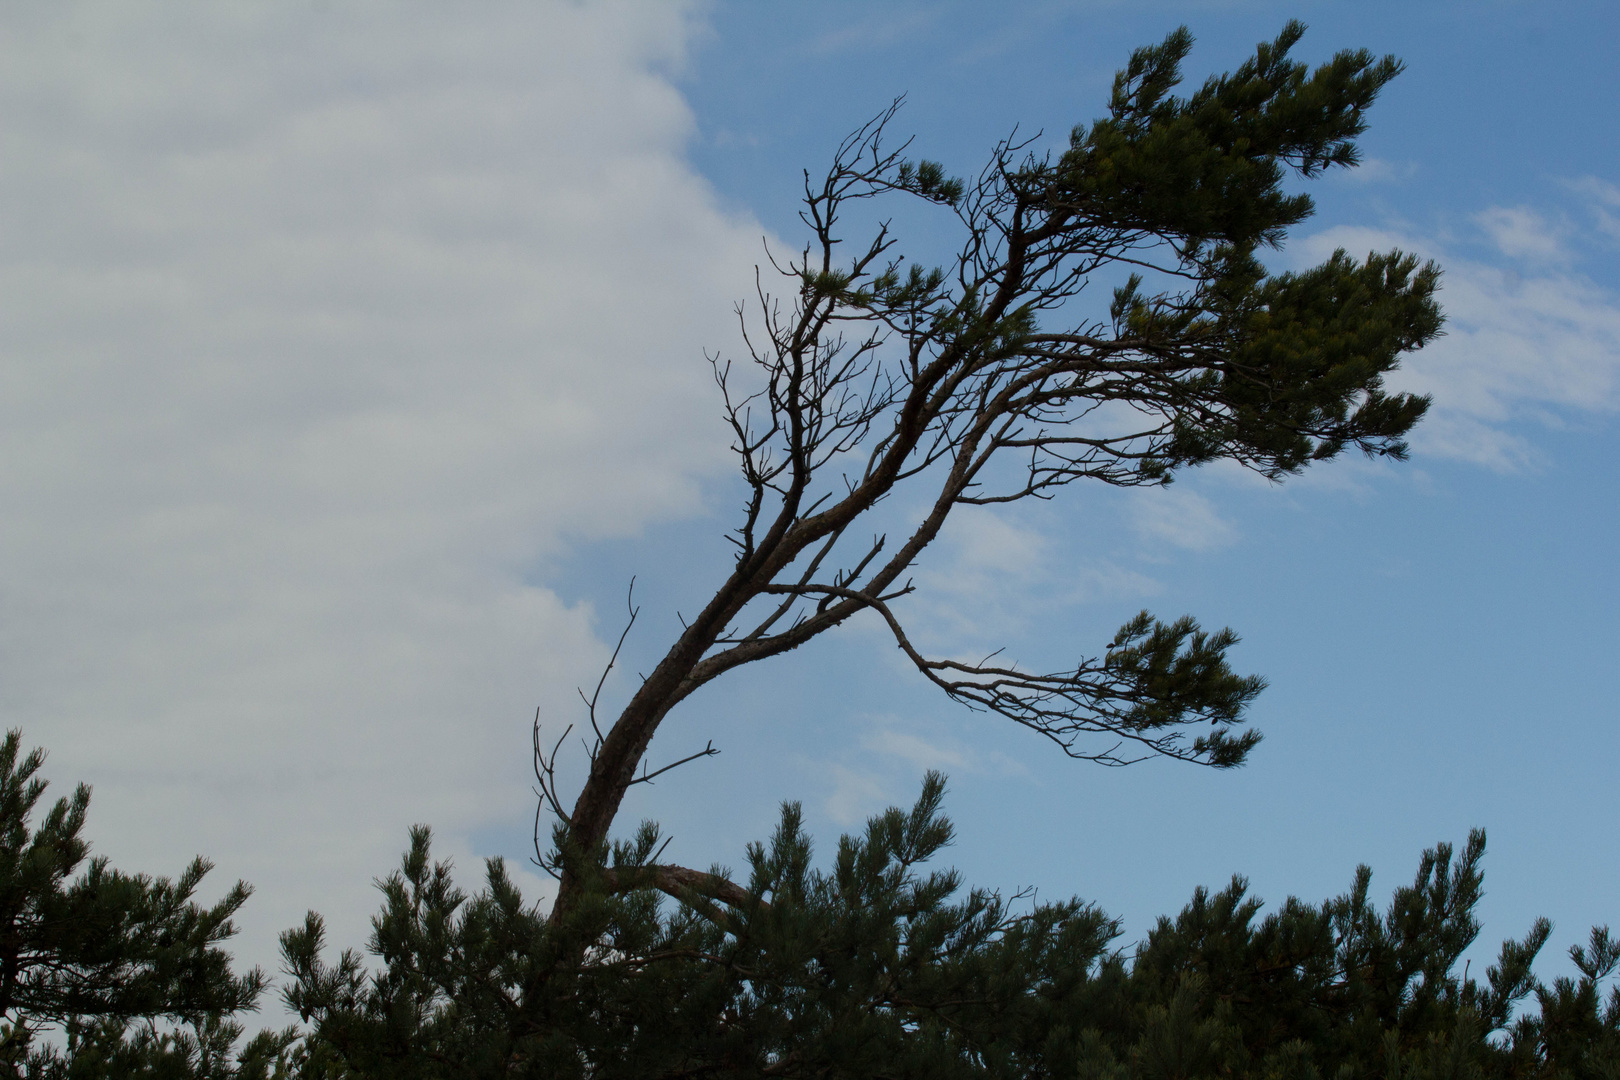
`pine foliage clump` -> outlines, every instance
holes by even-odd
[[[175,880],[122,872],[89,855],[90,845],[82,836],[92,792],[82,784],[35,820],[48,783],[38,775],[46,756],[40,748],[23,755],[20,732],[13,730],[0,743],[0,1075],[72,1080],[106,1077],[169,1076],[205,1079],[267,1077],[284,1065],[295,1032],[263,1033],[236,1050],[244,1028],[231,1017],[254,1006],[267,981],[258,969],[236,976],[222,945],[236,932],[232,919],[252,891],[239,881],[213,906],[202,906],[193,897],[211,865],[199,857]],[[61,1036],[64,1047],[39,1037],[51,1031]]]

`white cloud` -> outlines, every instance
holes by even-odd
[[[1192,551],[1207,551],[1226,546],[1236,540],[1236,532],[1232,525],[1221,517],[1213,504],[1205,497],[1183,486],[1143,489],[1132,493],[1130,505],[1134,526],[1140,535]]]
[[[1593,176],[1586,176],[1570,182],[1568,186],[1586,200],[1588,210],[1595,220],[1600,231],[1612,239],[1620,240],[1620,186]]]
[[[903,732],[890,727],[884,727],[867,735],[861,740],[863,748],[872,753],[901,759],[917,769],[946,771],[971,767],[964,749],[943,744],[937,739],[931,740],[915,733]]]
[[[240,875],[259,890],[242,921],[244,958],[274,968],[274,936],[313,905],[331,915],[334,940],[357,944],[376,902],[369,881],[390,868],[412,821],[431,821],[473,885],[472,833],[527,808],[523,750],[532,709],[571,710],[572,687],[602,662],[589,611],[528,582],[537,563],[570,541],[621,533],[696,508],[697,479],[727,462],[700,350],[731,341],[730,300],[746,293],[760,227],[725,217],[682,155],[694,121],[667,73],[682,62],[689,17],[682,6],[503,3],[469,9],[420,3],[10,6],[0,18],[0,210],[7,239],[0,266],[0,699],[6,722],[52,750],[51,778],[95,783],[90,836],[126,868],[174,874],[198,851],[219,862],[217,889]]]
[[[874,813],[892,805],[907,806],[914,797],[922,773],[934,769],[950,776],[991,772],[1004,776],[1028,774],[1023,764],[1001,750],[968,743],[930,723],[920,730],[893,716],[868,717],[871,728],[859,738],[859,754],[851,758],[855,765],[833,762],[816,766],[831,789],[822,805],[830,818],[842,827],[858,824]]]
[[[1493,207],[1475,215],[1475,221],[1503,254],[1510,257],[1550,263],[1567,261],[1569,254],[1565,246],[1566,228],[1548,221],[1543,215],[1527,207]]]
[[[1386,159],[1369,157],[1363,159],[1355,168],[1338,170],[1328,174],[1333,178],[1354,183],[1363,184],[1396,183],[1412,178],[1417,172],[1416,162],[1392,162]]]
[[[1430,240],[1386,231],[1341,226],[1307,238],[1300,246],[1300,257],[1316,261],[1339,246],[1358,256],[1397,247],[1437,259],[1445,271],[1440,299],[1447,316],[1446,335],[1407,360],[1390,381],[1392,388],[1434,395],[1434,407],[1411,439],[1417,452],[1471,461],[1500,469],[1520,468],[1536,458],[1525,420],[1556,424],[1569,417],[1613,412],[1620,407],[1620,298],[1573,270],[1544,268],[1531,274],[1457,257]]]
[[[848,827],[862,822],[874,812],[890,804],[889,789],[882,778],[868,771],[852,769],[842,765],[833,764],[829,768],[834,787],[824,803],[825,812],[837,824]]]
[[[1154,579],[1104,559],[1077,560],[1036,526],[1019,521],[1008,511],[979,507],[959,507],[952,514],[942,534],[915,575],[918,595],[906,598],[902,612],[912,639],[925,647],[951,649],[960,659],[981,660],[981,647],[995,649],[1028,630],[1032,620],[1052,611],[1101,599],[1133,598],[1157,593],[1161,587]]]
[[[953,549],[954,561],[951,587],[953,591],[974,594],[983,593],[984,579],[992,576],[1020,581],[1044,580],[1045,565],[1050,556],[1051,544],[1039,531],[1019,524],[992,510],[961,508],[952,516],[950,539]]]
[[[998,749],[968,744],[961,739],[941,731],[933,724],[928,725],[925,734],[915,730],[902,730],[895,718],[882,718],[877,728],[863,737],[860,744],[863,750],[879,759],[898,760],[908,765],[904,784],[915,785],[917,772],[936,770],[950,774],[992,771],[1002,775],[1022,775],[1028,771],[1022,763]]]
[[[917,35],[939,21],[944,12],[925,8],[898,11],[879,9],[879,13],[869,14],[846,25],[827,30],[810,41],[807,45],[812,52],[824,55],[877,49]]]

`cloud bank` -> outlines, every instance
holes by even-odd
[[[118,866],[174,874],[199,851],[219,863],[215,891],[241,876],[255,885],[239,954],[274,967],[274,936],[312,906],[328,912],[336,941],[358,942],[375,903],[369,880],[391,868],[411,821],[431,821],[470,879],[475,830],[527,811],[523,750],[534,706],[564,702],[603,659],[590,612],[533,583],[537,565],[565,546],[697,509],[698,480],[726,461],[701,349],[731,342],[730,300],[747,292],[760,227],[725,214],[683,156],[694,121],[673,83],[692,27],[684,7],[507,3],[464,9],[432,4],[32,5],[0,14],[0,506],[0,703],[6,723],[51,749],[50,777],[96,785],[89,836]]]

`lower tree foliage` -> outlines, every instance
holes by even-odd
[[[431,861],[429,830],[417,828],[400,870],[381,885],[385,898],[369,947],[382,966],[370,974],[352,949],[326,964],[319,916],[284,936],[289,1002],[310,1025],[303,1060],[316,1075],[360,1077],[1271,1077],[1612,1077],[1620,1074],[1620,989],[1599,992],[1620,961],[1620,945],[1602,928],[1572,954],[1580,976],[1542,984],[1530,970],[1552,927],[1543,919],[1521,940],[1507,941],[1482,982],[1458,971],[1461,955],[1477,937],[1484,834],[1476,831],[1459,852],[1444,843],[1424,854],[1414,880],[1379,911],[1369,898],[1370,871],[1361,867],[1346,895],[1315,905],[1291,899],[1268,915],[1240,877],[1218,892],[1199,890],[1177,917],[1163,919],[1131,953],[1118,948],[1119,923],[1082,901],[1040,903],[964,887],[955,871],[926,868],[953,834],[940,809],[944,779],[930,774],[915,806],[874,816],[861,836],[843,836],[827,869],[816,869],[797,806],[788,805],[770,842],[749,847],[746,880],[671,904],[650,884],[631,888],[659,844],[655,827],[602,855],[589,896],[560,927],[523,902],[498,859],[488,863],[485,888],[470,898],[453,887],[449,866]],[[583,963],[569,963],[576,934],[592,942]]]
[[[499,858],[488,862],[483,889],[469,897],[454,885],[449,865],[432,861],[430,830],[418,826],[399,870],[379,884],[385,898],[368,946],[376,968],[352,948],[328,961],[320,916],[283,935],[286,1001],[307,1025],[239,1040],[266,981],[257,970],[235,976],[222,946],[249,891],[239,883],[211,908],[191,899],[208,865],[197,861],[177,882],[123,874],[87,857],[85,787],[30,824],[46,784],[36,776],[44,754],[21,756],[16,732],[0,745],[0,988],[5,1000],[2,1075],[48,1078],[245,1078],[717,1077],[1164,1078],[1604,1078],[1620,1076],[1620,987],[1602,991],[1620,963],[1620,944],[1602,927],[1571,953],[1578,975],[1542,983],[1531,969],[1552,928],[1544,919],[1504,946],[1481,982],[1457,967],[1477,935],[1484,834],[1425,852],[1414,880],[1378,910],[1363,866],[1346,895],[1315,905],[1292,899],[1267,915],[1239,877],[1219,892],[1198,891],[1176,918],[1163,918],[1133,951],[1118,947],[1119,923],[1081,900],[1046,903],[964,887],[958,873],[929,865],[953,835],[941,812],[944,778],[930,773],[914,806],[874,816],[862,834],[842,837],[826,868],[817,866],[796,805],[787,804],[773,837],[747,849],[747,876],[734,881],[719,869],[676,882],[652,858],[661,845],[654,825],[588,860],[586,898],[559,923],[522,899]]]
[[[265,1076],[298,1036],[294,1031],[260,1034],[235,1053],[243,1028],[230,1017],[253,1006],[267,983],[259,969],[235,976],[221,944],[235,933],[231,919],[251,893],[240,881],[213,907],[200,906],[192,897],[211,864],[196,858],[178,880],[121,873],[102,858],[88,859],[89,843],[81,837],[91,790],[81,783],[70,798],[60,798],[36,825],[32,819],[48,784],[37,775],[46,757],[40,749],[21,755],[21,733],[11,730],[0,744],[0,1074],[47,1078],[162,1076]],[[61,1034],[64,1046],[38,1037],[49,1030]]]

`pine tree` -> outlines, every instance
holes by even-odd
[[[91,792],[83,783],[32,823],[48,784],[38,774],[46,757],[40,748],[21,755],[21,733],[13,729],[0,744],[0,1067],[13,1075],[56,1077],[145,1075],[162,1063],[164,1075],[210,1077],[262,1072],[293,1036],[260,1035],[238,1057],[231,1048],[243,1029],[230,1018],[253,1007],[267,981],[258,969],[236,976],[221,945],[236,932],[231,920],[251,893],[240,881],[210,908],[196,903],[194,894],[211,865],[199,857],[175,881],[113,870],[105,858],[91,858],[83,833]],[[66,1052],[40,1042],[39,1033],[54,1028],[66,1037]]]

